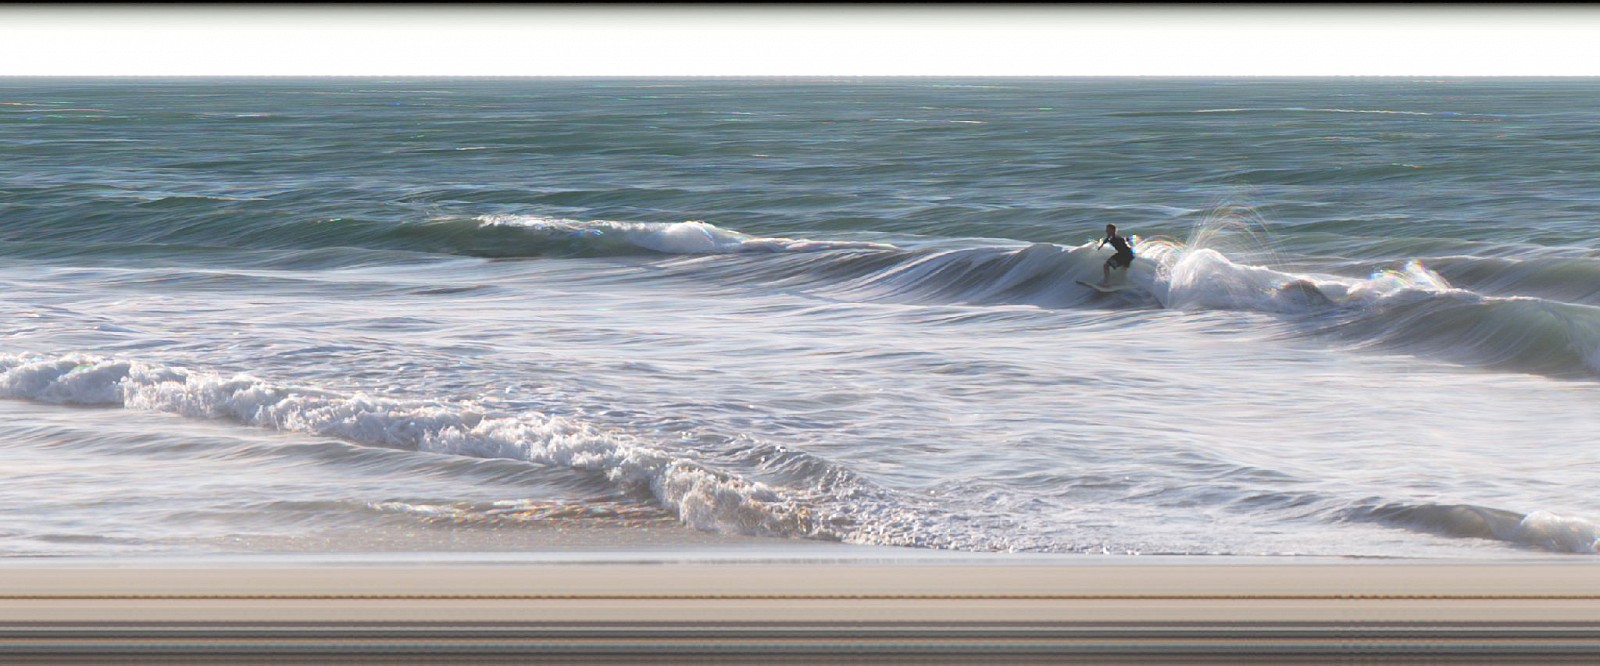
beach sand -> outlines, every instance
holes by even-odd
[[[37,560],[0,568],[0,654],[16,657],[283,658],[314,660],[404,654],[442,659],[629,661],[688,659],[835,661],[839,658],[1107,661],[1127,658],[1153,664],[1187,660],[1437,656],[1552,661],[1585,658],[1600,648],[1600,573],[1586,563],[1480,564],[1344,560],[1282,565],[1229,557],[1197,565],[1192,558],[941,556],[893,557],[893,549],[820,546],[808,552],[721,544],[672,553],[608,552],[434,556],[396,553],[387,563],[369,555],[151,561]]]

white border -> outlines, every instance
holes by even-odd
[[[0,76],[1375,76],[1600,76],[1600,7],[1580,5],[742,5],[11,5],[0,5]]]

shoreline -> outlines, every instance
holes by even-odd
[[[422,551],[266,552],[159,554],[135,556],[17,556],[0,558],[0,578],[9,571],[63,569],[150,570],[184,569],[249,571],[306,568],[514,568],[532,566],[768,566],[819,567],[856,565],[915,569],[956,565],[989,568],[1024,567],[1068,568],[1137,567],[1255,567],[1263,569],[1300,569],[1312,567],[1453,567],[1472,566],[1502,569],[1597,566],[1586,556],[1528,552],[1526,557],[1501,559],[1426,557],[1413,558],[1345,555],[1110,554],[976,552],[802,541],[782,544],[677,544],[671,549],[635,549],[622,546],[603,549],[556,548],[527,551]]]

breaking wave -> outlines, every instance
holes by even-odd
[[[927,304],[1030,305],[1047,308],[1149,308],[1250,311],[1278,316],[1301,333],[1352,349],[1372,348],[1471,366],[1565,378],[1594,378],[1600,371],[1600,309],[1590,285],[1557,290],[1571,274],[1600,274],[1600,264],[1573,259],[1541,266],[1495,259],[1450,259],[1443,262],[1449,272],[1484,291],[1459,287],[1418,259],[1364,276],[1296,272],[1238,261],[1220,251],[1162,237],[1139,242],[1139,257],[1122,280],[1128,288],[1106,295],[1078,283],[1100,281],[1109,250],[1042,243],[1027,246],[837,252],[717,263],[693,262],[680,266],[681,275],[804,291],[833,299]],[[1526,295],[1515,293],[1520,285],[1536,290]]]
[[[621,433],[606,431],[576,419],[535,413],[493,414],[465,405],[410,403],[276,384],[245,376],[229,378],[178,368],[85,356],[46,358],[0,355],[0,397],[70,405],[119,407],[205,419],[219,419],[262,428],[332,437],[366,445],[484,458],[502,458],[596,473],[627,490],[645,492],[689,525],[705,530],[769,536],[822,536],[807,507],[787,497],[778,489],[700,464]]]
[[[467,403],[407,402],[274,383],[243,375],[230,378],[188,369],[84,355],[46,357],[0,354],[0,398],[79,406],[118,407],[336,438],[361,445],[480,458],[506,459],[600,475],[629,495],[646,497],[695,529],[753,536],[821,539],[861,544],[972,550],[1009,550],[1044,547],[1045,543],[1006,536],[1006,529],[876,485],[839,466],[806,453],[775,446],[742,442],[724,451],[678,450],[573,418],[532,412],[496,413]],[[768,484],[756,475],[783,480]]]
[[[1475,538],[1493,540],[1554,552],[1590,554],[1600,552],[1600,525],[1580,518],[1560,515],[1546,511],[1524,513],[1466,504],[1396,504],[1363,507],[1349,511],[1346,515],[1347,520],[1372,521],[1421,532],[1456,538]]]

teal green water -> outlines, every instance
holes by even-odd
[[[0,506],[26,518],[0,532],[0,554],[28,556],[238,552],[323,543],[352,526],[445,525],[480,540],[568,523],[633,530],[670,523],[707,534],[976,551],[1503,558],[1594,553],[1600,509],[1582,490],[1600,470],[1592,434],[1600,431],[1600,195],[1600,87],[1591,79],[235,79],[33,79],[0,79],[0,391],[19,416],[0,427]],[[1133,235],[1138,258],[1115,295],[1087,290],[1111,252],[1094,246],[1108,222]]]

